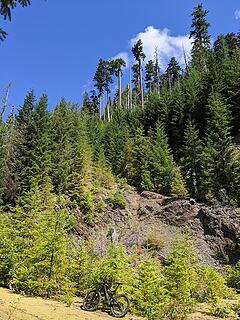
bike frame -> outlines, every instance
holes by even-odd
[[[118,289],[121,284],[119,283],[118,282],[117,286],[114,291],[111,291],[111,289],[108,285],[104,283],[99,289],[99,291],[103,293],[107,304],[110,305],[111,305],[111,301],[114,299],[114,295],[115,295]]]

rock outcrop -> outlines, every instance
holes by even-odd
[[[125,194],[127,202],[127,206],[123,209],[119,208],[110,208],[107,212],[102,215],[98,216],[98,221],[94,228],[92,228],[91,233],[95,240],[96,246],[96,250],[102,254],[106,252],[107,243],[112,240],[107,237],[109,230],[114,229],[115,239],[124,243],[130,250],[134,245],[138,247],[143,247],[150,243],[148,241],[156,242],[157,249],[160,257],[165,258],[170,250],[173,240],[182,233],[187,231],[193,235],[196,245],[204,263],[216,266],[223,260],[229,259],[232,263],[240,258],[240,210],[235,208],[216,206],[208,206],[204,204],[199,204],[192,200],[179,200],[177,201],[170,197],[166,197],[152,192],[145,191],[140,194],[134,191],[126,191]]]

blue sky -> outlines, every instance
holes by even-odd
[[[16,108],[21,105],[28,90],[33,89],[38,97],[42,93],[47,93],[49,97],[49,108],[51,109],[64,97],[75,102],[80,102],[84,89],[91,89],[91,83],[99,58],[108,59],[116,56],[121,52],[131,62],[130,46],[133,40],[143,36],[145,49],[149,58],[156,45],[160,46],[160,57],[163,69],[169,56],[175,54],[181,59],[182,45],[189,51],[189,43],[187,39],[191,23],[191,12],[198,2],[193,0],[123,0],[119,1],[113,0],[32,0],[33,4],[27,8],[19,7],[13,11],[12,22],[6,22],[1,19],[0,25],[4,27],[10,35],[0,46],[0,59],[1,63],[0,76],[0,96],[9,81],[13,81],[9,100]],[[209,11],[208,19],[211,24],[210,32],[214,39],[218,33],[236,32],[240,31],[240,0],[203,0],[204,7]]]

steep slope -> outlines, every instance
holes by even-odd
[[[170,197],[166,197],[155,193],[145,191],[140,194],[133,190],[124,192],[128,204],[123,208],[117,207],[108,209],[104,214],[95,217],[95,226],[89,230],[79,219],[79,234],[90,234],[94,239],[96,251],[101,255],[105,253],[109,242],[118,240],[126,245],[129,250],[135,246],[139,249],[144,250],[144,248],[156,248],[160,258],[164,260],[168,253],[172,242],[177,236],[184,232],[189,232],[195,238],[195,242],[203,261],[208,265],[219,266],[219,261],[228,259],[232,262],[236,261],[240,256],[239,237],[240,239],[240,210],[229,207],[223,207],[218,205],[212,206],[203,205],[190,200],[179,200],[177,201]]]

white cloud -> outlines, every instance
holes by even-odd
[[[235,16],[236,21],[237,20],[240,19],[240,9],[236,9],[234,14]]]
[[[112,59],[122,58],[126,63],[126,68],[130,67],[129,66],[129,56],[127,52],[120,52],[120,53],[113,57]]]
[[[184,51],[185,49],[186,56],[189,57],[192,45],[188,35],[184,35],[172,36],[170,34],[170,30],[166,28],[162,29],[157,29],[152,26],[150,26],[145,29],[145,31],[140,33],[134,38],[130,40],[131,48],[137,40],[141,39],[143,43],[143,48],[146,55],[146,60],[153,59],[155,50],[157,48],[159,52],[159,61],[162,71],[165,70],[168,63],[171,57],[175,57],[180,64],[184,66]]]

